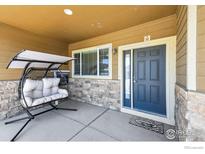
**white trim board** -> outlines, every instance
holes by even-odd
[[[187,90],[196,90],[196,45],[197,35],[196,37],[197,31],[197,6],[195,5],[189,5],[187,11],[187,63],[186,68],[187,76],[186,74],[187,80]]]
[[[149,41],[137,43],[121,46],[119,47],[118,52],[118,78],[121,82],[121,111],[126,113],[135,115],[147,118],[154,120],[172,125],[175,125],[174,113],[175,99],[175,93],[176,73],[176,36],[171,36],[173,37],[168,37]],[[162,44],[166,44],[166,107],[167,115],[165,116],[160,116],[155,114],[151,114],[143,112],[138,111],[133,109],[130,109],[123,107],[123,69],[122,71],[123,65],[123,50],[127,50],[146,47],[154,46],[159,45],[164,45]]]

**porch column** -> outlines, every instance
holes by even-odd
[[[190,90],[195,91],[196,89],[196,46],[197,28],[197,6],[195,5],[189,5],[187,11],[187,60],[187,69],[186,67],[187,73],[187,90]]]

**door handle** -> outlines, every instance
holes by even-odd
[[[134,79],[133,82],[136,83],[137,83],[137,80]]]

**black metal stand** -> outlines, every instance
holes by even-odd
[[[9,124],[23,120],[28,119],[26,122],[21,128],[10,141],[13,141],[11,142],[15,141],[16,138],[23,130],[29,123],[29,122],[37,116],[47,112],[51,111],[55,109],[56,110],[64,110],[73,111],[77,111],[77,109],[64,108],[58,107],[54,105],[51,103],[48,104],[53,108],[34,114],[31,114],[29,110],[27,109],[25,109],[26,113],[27,111],[28,117],[25,117],[13,120],[6,122],[5,121],[5,125]]]

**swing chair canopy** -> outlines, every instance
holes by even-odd
[[[60,87],[59,85],[61,78],[54,77],[48,77],[47,75],[48,71],[53,70],[59,70],[60,73],[62,73],[59,69],[60,66],[64,64],[68,64],[68,62],[75,59],[75,58],[70,57],[44,53],[35,51],[25,50],[16,55],[10,62],[6,68],[20,68],[24,70],[19,83],[18,88],[19,99],[23,99],[20,101],[21,105],[28,115],[28,117],[24,117],[13,121],[7,122],[7,124],[26,119],[28,120],[12,139],[13,142],[17,136],[32,119],[36,116],[47,112],[56,109],[69,110],[73,111],[77,111],[76,109],[62,108],[57,107],[57,106],[52,104],[53,102],[61,100],[68,98],[68,82],[66,82],[67,87]],[[43,105],[41,104],[49,104],[52,108],[41,112],[36,114],[32,114],[29,110],[35,106]],[[31,72],[41,70],[45,71],[45,72],[41,79],[37,79],[33,80],[28,76]],[[66,77],[62,78],[66,81]],[[43,107],[45,106],[40,106]]]
[[[70,61],[76,59],[74,58],[65,56],[61,56],[53,54],[51,54],[40,52],[28,50],[23,50],[23,51],[19,53],[14,57],[13,58],[8,65],[7,68],[18,68],[22,69],[25,68],[29,63],[29,67],[27,68],[49,68],[50,66],[50,69],[58,69],[61,65],[66,64]]]

